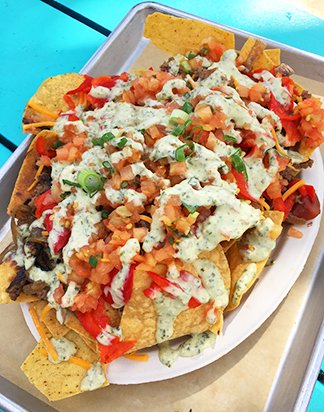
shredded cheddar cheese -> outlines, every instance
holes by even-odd
[[[287,155],[284,149],[280,146],[277,135],[274,129],[272,128],[271,132],[273,136],[275,141],[275,145],[278,152],[284,156],[288,156]]]
[[[151,224],[152,222],[152,218],[148,216],[144,215],[141,215],[139,216],[141,220],[145,221]]]
[[[92,366],[93,365],[89,362],[81,358],[73,356],[71,356],[67,361],[71,363],[73,363],[85,369],[90,369]],[[48,356],[48,352],[47,351],[45,348],[40,348],[40,353],[44,355],[44,356]]]
[[[283,194],[282,198],[284,201],[292,194],[301,187],[305,185],[305,184],[304,180],[300,180],[297,182],[291,187]]]
[[[29,311],[30,313],[33,321],[37,330],[43,341],[46,348],[46,349],[53,359],[56,360],[58,359],[58,355],[50,341],[47,336],[39,320],[36,312],[34,308],[30,306]]]
[[[126,354],[123,356],[126,358],[134,361],[143,362],[147,362],[149,358],[149,355],[147,354],[139,354],[135,352],[136,353]]]
[[[267,203],[263,198],[260,198],[258,201],[259,205],[260,204],[264,211],[265,210],[267,211],[270,210],[270,206]]]
[[[28,188],[27,191],[31,191],[37,184],[38,182],[38,178],[39,176],[42,172],[44,168],[44,164],[41,164],[38,169],[35,175],[34,181],[32,183]]]
[[[30,107],[39,113],[46,115],[56,120],[58,116],[59,115],[46,109],[40,105],[31,100],[28,102],[28,106]]]
[[[40,320],[40,321],[44,322],[46,316],[52,308],[48,303],[43,309],[41,313]]]
[[[55,125],[55,122],[53,121],[42,121],[44,122],[40,122],[25,124],[23,125],[23,129],[24,131],[35,127],[35,128],[40,127],[51,127]]]

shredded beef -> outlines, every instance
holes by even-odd
[[[300,169],[305,169],[311,167],[312,167],[313,161],[314,160],[310,159],[306,161],[298,164],[294,164],[292,169],[290,166],[287,166],[285,170],[280,173],[282,177],[288,181],[289,182],[295,179],[298,173],[299,172],[294,169],[302,170]]]
[[[298,217],[294,215],[290,212],[287,216],[286,220],[284,221],[290,224],[304,225],[306,222],[306,220],[302,218]]]
[[[294,168],[299,169],[299,170],[302,169],[306,169],[310,167],[312,167],[313,163],[313,160],[312,159],[308,159],[307,161],[297,164],[294,164]]]
[[[27,246],[31,253],[35,258],[35,266],[39,268],[44,271],[48,271],[53,270],[56,264],[55,261],[51,258],[51,254],[46,240],[45,238],[40,238],[34,241],[29,238],[25,244]]]
[[[42,172],[39,176],[38,178],[38,182],[35,188],[34,193],[33,200],[41,194],[51,188],[52,179],[51,178],[51,167],[44,167],[43,171]]]
[[[160,66],[160,70],[166,72],[170,71],[169,70],[169,63],[172,59],[173,58],[169,58],[167,61],[163,62]]]
[[[204,68],[201,67],[193,71],[192,75],[191,75],[193,79],[194,80],[196,81],[200,79],[201,80],[203,80],[210,76],[216,69],[217,68],[212,69],[208,69]]]
[[[35,219],[35,218],[33,214],[33,210],[29,205],[21,204],[13,209],[12,214],[13,218],[17,219],[17,225],[19,226],[25,224],[26,224],[30,225]]]
[[[22,293],[23,287],[27,285],[31,282],[28,276],[28,272],[23,268],[20,267],[15,277],[11,282],[6,291],[9,295],[11,299],[15,301],[20,294]]]
[[[275,68],[275,72],[281,74],[283,77],[287,77],[293,74],[294,74],[294,70],[288,65],[284,63],[281,63],[280,65]]]
[[[22,291],[27,294],[30,295],[34,295],[41,299],[45,299],[50,288],[48,284],[46,282],[38,280],[24,286],[23,285]]]

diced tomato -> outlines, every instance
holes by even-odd
[[[298,121],[295,121],[282,119],[281,122],[284,129],[286,133],[285,142],[285,146],[293,146],[302,139],[302,136],[298,128]]]
[[[195,308],[201,305],[201,302],[194,297],[191,297],[188,303],[189,308]]]
[[[57,203],[54,199],[51,193],[50,189],[41,194],[34,200],[34,204],[36,208],[35,213],[36,219],[40,218],[42,214],[45,210],[49,210],[54,208],[57,204]]]
[[[318,216],[320,212],[320,204],[317,195],[315,194],[314,202],[312,202],[309,196],[303,196],[293,207],[291,212],[294,216],[307,220],[311,220]]]
[[[50,232],[52,230],[53,226],[53,220],[51,218],[51,213],[50,213],[46,214],[46,215],[44,219],[44,227],[47,232]]]
[[[48,156],[46,157],[52,158],[56,156],[56,151],[51,148],[51,146],[53,142],[50,141],[43,136],[41,136],[37,138],[35,146],[36,146],[36,150],[39,155]]]
[[[308,196],[313,204],[314,202],[315,204],[316,193],[314,187],[311,185],[304,185],[298,189],[299,193],[304,197]]]
[[[292,193],[285,201],[281,198],[283,197],[279,197],[275,199],[273,199],[272,204],[274,210],[282,211],[285,215],[284,218],[285,220],[287,216],[292,209],[294,205],[296,197],[296,193]]]
[[[102,108],[105,104],[107,101],[107,99],[103,98],[98,98],[94,97],[89,94],[86,97],[89,102],[90,102],[93,107],[98,108]]]
[[[65,293],[64,289],[62,284],[60,283],[58,287],[54,290],[53,296],[55,301],[59,304],[61,304],[61,302],[62,298]]]
[[[110,345],[106,346],[99,343],[98,347],[100,354],[100,361],[103,363],[109,363],[118,358],[122,356],[127,352],[134,346],[136,342],[135,340],[129,341],[120,341],[118,337],[116,337],[116,338],[112,340]]]
[[[55,254],[59,253],[59,251],[63,249],[64,246],[68,243],[71,233],[70,229],[64,228],[62,232],[58,235],[58,238],[53,248]]]

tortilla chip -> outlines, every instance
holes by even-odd
[[[73,313],[70,312],[69,311],[65,320],[65,326],[76,333],[93,352],[97,351],[96,341],[83,327],[78,319]]]
[[[157,317],[153,301],[145,296],[143,291],[151,285],[151,278],[146,272],[140,271],[135,271],[134,278],[133,290],[131,298],[124,308],[120,326],[123,331],[123,340],[136,340],[136,345],[132,348],[132,352],[140,349],[152,346],[156,344],[156,337]],[[174,331],[171,339],[194,333],[199,333],[210,329],[215,334],[219,332],[222,326],[223,318],[223,312],[221,309],[217,310],[217,323],[213,325],[209,324],[206,320],[206,311],[211,307],[208,302],[193,309],[187,309],[179,314],[174,323]],[[222,248],[219,245],[215,250],[201,254],[200,257],[212,260],[218,267],[223,277],[225,286],[229,292],[230,284],[230,274],[228,264]],[[195,274],[192,266],[188,265],[183,268]]]
[[[234,309],[239,305],[241,300],[243,296],[252,286],[258,278],[263,269],[267,262],[269,256],[265,259],[261,261],[257,262],[244,262],[239,251],[238,242],[236,242],[228,251],[226,254],[230,268],[231,272],[231,283],[229,304],[225,310],[226,311],[230,311]],[[256,265],[256,271],[255,276],[251,280],[245,289],[241,291],[241,293],[234,301],[233,297],[238,279],[239,280],[243,273],[248,268],[251,263]],[[274,228],[271,231],[270,235],[273,240],[278,238],[282,230],[283,213],[276,211],[267,211],[269,212],[264,212],[264,216],[270,218],[275,224]]]
[[[41,340],[32,352],[28,356],[22,365],[21,368],[31,383],[51,401],[63,399],[81,393],[80,385],[87,372],[85,368],[70,362],[63,362],[55,364],[49,361],[46,355],[40,351],[45,347]],[[76,344],[77,348],[75,356],[92,363],[98,362],[98,356],[90,350],[79,336],[71,330],[65,337]],[[104,385],[108,386],[108,382]]]
[[[76,73],[69,73],[65,74],[54,76],[47,79],[42,83],[34,95],[26,105],[23,117],[23,125],[34,123],[50,121],[55,121],[60,112],[70,110],[63,98],[65,93],[78,87],[83,81],[83,75]],[[41,130],[41,128],[36,127],[34,128],[29,128],[26,132],[35,134]]]
[[[60,324],[56,317],[56,313],[55,309],[52,309],[48,312],[47,312],[42,322],[49,331],[52,336],[56,339],[63,337],[70,331],[70,329],[64,325]],[[32,304],[39,318],[41,318],[42,313],[44,308],[47,306],[47,302],[41,300]]]
[[[271,58],[271,54],[272,52],[277,59],[277,55],[270,50],[270,52],[265,50],[266,45],[263,41],[256,39],[250,37],[245,43],[242,48],[239,55],[240,62],[249,69],[258,70],[256,69],[263,68],[269,70],[271,70],[274,65],[276,65]],[[279,60],[280,58],[280,49],[279,51]],[[280,65],[280,59],[279,62]]]
[[[35,179],[35,176],[37,172],[37,167],[36,163],[39,156],[36,150],[36,143],[37,139],[41,138],[45,138],[49,140],[56,140],[56,133],[48,130],[43,130],[33,139],[29,147],[26,155],[18,175],[7,210],[8,214],[12,215],[15,208],[20,205],[32,198],[34,190],[34,187],[28,191]]]
[[[15,264],[7,261],[8,262],[3,262],[0,266],[0,304],[12,303],[19,302],[17,303],[28,302],[34,302],[40,299],[35,296],[27,295],[23,293],[19,295],[19,296],[14,302],[10,297],[6,290],[16,275],[17,272]]]
[[[281,50],[279,49],[267,49],[266,51],[265,49],[263,53],[269,58],[270,58],[274,66],[277,66],[281,64],[280,56]]]
[[[200,48],[202,41],[209,37],[213,37],[217,42],[223,45],[226,49],[230,49],[234,48],[234,34],[223,30],[208,24],[193,20],[175,17],[173,16],[161,13],[153,13],[146,18],[144,33],[145,37],[150,39],[158,48],[166,52],[174,54],[178,53],[183,54],[191,50],[197,50]]]

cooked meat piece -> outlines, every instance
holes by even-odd
[[[212,69],[208,69],[204,68],[201,67],[193,72],[192,75],[193,80],[195,80],[195,81],[199,79],[201,80],[205,79],[212,73],[216,70],[216,68]]]
[[[275,72],[281,74],[283,77],[287,77],[293,74],[294,74],[294,70],[288,65],[284,63],[281,63],[280,65],[275,68]]]
[[[312,95],[309,91],[305,90],[304,89],[301,95],[302,99],[304,100],[312,97]]]
[[[173,61],[173,57],[170,57],[167,61],[163,62],[160,66],[160,70],[165,72],[169,72],[169,63],[172,59]]]
[[[44,168],[41,174],[39,175],[37,184],[34,191],[33,196],[34,199],[42,193],[43,193],[49,189],[50,189],[52,180],[51,177],[51,167],[44,167]]]
[[[15,301],[20,294],[22,293],[23,287],[27,285],[31,282],[28,276],[28,272],[23,268],[20,267],[15,277],[11,282],[6,291],[9,295],[11,299]]]
[[[50,251],[47,243],[46,238],[42,238],[30,240],[32,238],[28,238],[25,244],[29,249],[32,255],[35,256],[35,266],[39,268],[44,271],[49,271],[55,268],[56,263],[51,257]]]
[[[47,295],[48,292],[50,288],[48,284],[43,281],[38,280],[24,286],[23,285],[22,291],[27,294],[30,295],[35,295],[41,299],[46,299]]]
[[[308,159],[307,161],[297,164],[294,164],[294,168],[299,169],[299,170],[302,169],[306,169],[310,167],[312,167],[313,163],[313,160],[312,159]]]
[[[290,224],[304,225],[306,222],[306,220],[302,218],[298,217],[294,215],[290,212],[287,216],[286,220],[284,221]]]
[[[26,224],[30,225],[35,219],[32,208],[30,206],[23,204],[17,206],[13,209],[12,214],[13,218],[17,219],[17,225],[19,226],[25,224]]]

